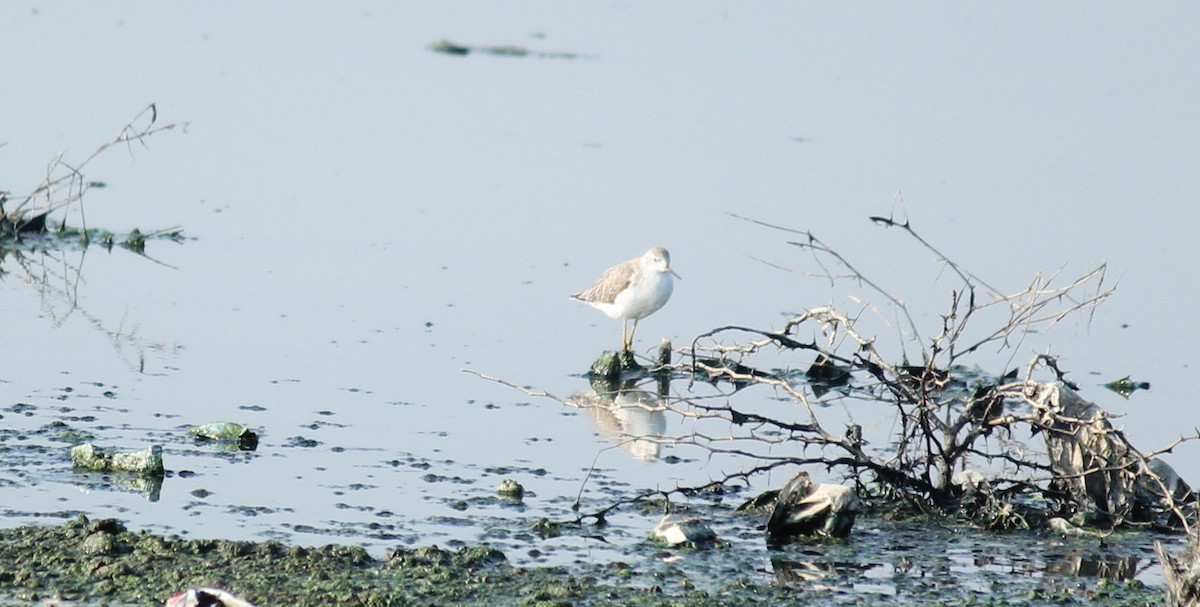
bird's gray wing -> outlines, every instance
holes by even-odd
[[[635,259],[612,267],[605,271],[597,281],[585,290],[570,296],[575,299],[586,302],[593,302],[612,303],[617,295],[628,287],[632,280],[637,260]]]

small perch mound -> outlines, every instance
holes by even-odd
[[[616,351],[611,350],[603,352],[592,364],[587,375],[594,387],[598,384],[612,386],[615,392],[615,387],[630,381],[645,378],[651,371],[662,379],[669,380],[672,355],[672,349],[671,342],[664,338],[659,346],[657,358],[653,367],[649,369],[638,363],[632,352],[628,350]]]
[[[644,372],[644,368],[634,359],[632,352],[626,350],[622,351],[605,351],[592,363],[589,374],[593,378],[606,380],[612,382],[620,382],[624,374],[640,374]]]

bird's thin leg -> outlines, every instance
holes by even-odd
[[[628,341],[628,345],[627,349],[632,350],[632,343],[634,339],[634,334],[636,330],[638,319],[634,319],[632,327],[630,331]]]
[[[627,341],[628,325],[628,319],[623,319],[621,340],[622,346],[622,351],[628,351],[630,348],[629,341]]]

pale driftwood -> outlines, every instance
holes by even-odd
[[[1194,534],[1189,537],[1189,542],[1184,554],[1178,558],[1171,556],[1160,542],[1155,542],[1155,549],[1163,569],[1163,573],[1167,588],[1167,607],[1200,607],[1200,539]]]
[[[1190,498],[1190,490],[1166,463],[1157,459],[1149,459],[1132,446],[1122,432],[1112,426],[1105,411],[1060,381],[1043,383],[1028,383],[1024,393],[1042,429],[1054,477],[1052,483],[1056,488],[1070,494],[1074,503],[1090,506],[1119,525],[1139,510],[1152,513],[1156,511],[1174,514],[1186,528],[1189,523],[1181,508],[1183,500]]]

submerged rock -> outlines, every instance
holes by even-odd
[[[445,39],[438,39],[426,47],[432,52],[458,56],[466,56],[470,54],[483,54],[506,57],[535,57],[545,59],[576,59],[581,57],[577,53],[554,51],[549,52],[537,51],[522,46],[510,44],[478,46],[470,46],[453,42]]]
[[[76,467],[98,472],[129,472],[147,476],[163,477],[165,473],[162,457],[162,446],[154,445],[141,451],[131,452],[111,452],[96,446],[89,442],[71,448],[70,455],[73,463]]]
[[[439,39],[432,43],[429,48],[434,52],[437,52],[454,55],[466,55],[470,53],[470,47],[454,43],[445,39]]]
[[[767,526],[768,540],[774,542],[786,542],[798,536],[822,535],[832,537],[846,537],[850,535],[857,514],[861,509],[861,503],[853,490],[845,486],[829,484],[818,484],[814,486],[807,472],[801,470],[780,490]]]

